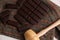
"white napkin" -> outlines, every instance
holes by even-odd
[[[4,35],[0,35],[0,40],[19,40],[11,37],[9,37]]]
[[[55,4],[60,7],[60,0],[49,0],[51,1]]]

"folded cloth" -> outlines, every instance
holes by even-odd
[[[9,16],[8,17],[4,17],[3,21],[4,20],[7,19],[6,23],[5,21],[0,22],[1,23],[0,28],[1,31],[0,32],[2,34],[12,37],[16,38],[20,40],[25,40],[24,35],[25,31],[29,29],[32,29],[37,33],[47,27],[52,23],[60,18],[60,8],[54,4],[50,1],[48,0],[49,1],[45,0],[17,0],[16,4],[7,3],[8,5],[8,6],[4,5],[6,6],[3,6],[3,10],[9,10],[10,12]],[[59,26],[55,29],[53,29],[51,30],[39,39],[44,40],[53,40],[53,37],[56,35],[54,34],[58,35],[58,31],[56,30],[59,30],[58,27],[60,28]],[[11,6],[9,7],[9,5],[13,5]],[[56,36],[58,39],[60,38]],[[6,25],[3,24],[4,22],[5,24]],[[17,11],[14,11],[15,10]],[[3,11],[2,10],[2,12],[3,12]],[[9,12],[8,11],[8,13],[9,13]],[[6,13],[5,14],[6,16]],[[10,15],[11,14],[13,15]],[[11,16],[12,16],[12,17],[11,18]],[[2,19],[2,18],[1,17],[1,19]],[[3,23],[2,24],[2,22],[3,22]],[[4,26],[3,27],[3,25],[4,25]],[[55,32],[56,32],[56,33],[55,34]]]

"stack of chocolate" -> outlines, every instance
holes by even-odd
[[[58,19],[59,19],[59,14],[60,16],[59,12],[60,14],[60,9],[58,8],[59,7],[49,1],[45,0],[17,0],[15,4],[9,3],[7,3],[3,6],[3,10],[0,14],[0,19],[1,23],[5,26],[1,29],[4,29],[1,31],[4,31],[0,34],[4,34],[15,38],[22,40],[26,40],[24,38],[24,32],[29,29],[33,29],[33,30],[37,32],[35,33],[37,33],[47,27],[49,26],[47,25],[49,25]],[[55,37],[55,29],[53,29],[46,34],[39,39],[43,40],[53,40],[54,35]],[[56,27],[56,31],[57,35],[56,33],[57,36],[59,29],[57,28]],[[0,29],[2,27],[1,25]],[[59,37],[58,36],[58,38],[59,38]],[[58,31],[57,31],[57,30],[58,30]],[[59,32],[59,33],[60,33],[60,32]]]

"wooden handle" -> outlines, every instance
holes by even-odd
[[[47,33],[48,31],[54,28],[58,25],[60,24],[60,19],[58,20],[51,25],[45,29],[41,31],[36,35],[39,37],[40,37]]]

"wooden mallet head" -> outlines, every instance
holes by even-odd
[[[28,40],[40,40],[38,36],[37,35],[33,30],[29,29],[29,30],[25,32],[25,39]]]
[[[43,36],[45,34],[50,30],[54,28],[58,25],[60,24],[60,19],[58,20],[51,25],[45,29],[41,31],[37,34],[31,29],[30,29],[27,31],[26,31],[24,35],[26,40],[40,40],[39,37]]]

